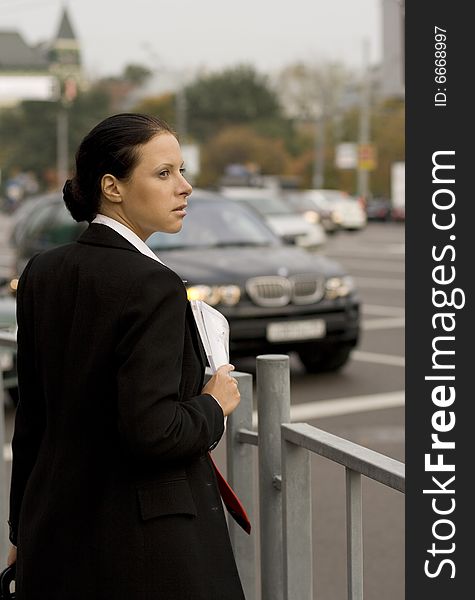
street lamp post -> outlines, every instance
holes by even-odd
[[[363,42],[363,78],[360,105],[359,132],[359,148],[370,143],[370,102],[369,97],[370,89],[369,60],[369,44],[367,38]],[[357,178],[357,195],[367,201],[369,193],[369,169],[363,165],[360,157],[358,161]]]
[[[58,187],[61,189],[69,174],[69,107],[77,95],[77,85],[76,80],[72,77],[67,77],[64,81],[62,88],[60,84],[59,103],[57,117],[57,179]]]
[[[68,175],[68,149],[69,127],[69,121],[67,109],[63,102],[61,100],[57,115],[57,183],[59,188],[61,189]]]

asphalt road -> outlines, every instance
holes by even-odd
[[[298,419],[401,461],[404,457],[404,229],[401,224],[370,224],[363,232],[341,233],[329,238],[324,253],[340,262],[355,278],[363,305],[363,331],[361,340],[348,364],[338,373],[319,375],[306,375],[296,355],[291,355],[291,403],[301,411]],[[363,508],[365,600],[402,600],[404,596],[404,495],[363,478]],[[345,600],[346,594],[345,474],[344,468],[318,456],[312,459],[314,571],[314,597],[320,600]],[[4,244],[9,221],[0,215],[0,274],[7,272],[10,255]],[[239,371],[255,372],[255,360],[243,359],[234,362]],[[11,439],[13,409],[6,407],[6,443]],[[222,441],[213,453],[225,471],[225,449]],[[258,523],[254,523],[254,530],[258,544]]]
[[[291,406],[300,410],[304,418],[292,419],[303,421],[400,461],[404,461],[404,229],[401,224],[370,223],[364,231],[339,234],[329,239],[324,253],[339,261],[356,280],[363,307],[362,337],[348,364],[338,374],[306,375],[297,357],[291,354]],[[404,594],[404,495],[363,478],[364,582],[364,600],[403,600]],[[315,456],[312,460],[313,513],[314,598],[321,600],[343,600],[347,597],[346,582],[345,468]],[[255,373],[255,361],[251,359],[235,361],[238,370]],[[225,448],[221,443],[215,451],[220,463],[224,466]],[[257,471],[257,459],[253,467]]]

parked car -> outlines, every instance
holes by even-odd
[[[249,205],[258,212],[272,230],[287,243],[297,245],[309,250],[319,249],[326,241],[325,230],[319,222],[309,222],[299,214],[274,191],[249,187],[228,187],[222,188],[221,192],[224,196]]]
[[[387,221],[391,220],[391,204],[389,199],[376,197],[368,200],[366,206],[367,219],[373,221]]]
[[[324,199],[317,197],[309,198],[303,191],[297,190],[291,190],[283,194],[283,198],[293,209],[301,214],[309,223],[320,223],[327,234],[332,234],[339,230],[339,226],[335,210],[328,206]]]
[[[61,195],[57,193],[53,193],[28,199],[15,213],[10,238],[10,244],[15,251],[15,270],[17,274],[21,273],[29,258],[37,253],[57,245],[74,241],[87,226],[87,223],[78,223],[74,221],[65,207]],[[17,279],[13,278],[9,286],[15,286]]]
[[[393,221],[400,222],[405,222],[405,206],[399,206],[395,207],[393,206],[391,210],[391,218]]]
[[[317,208],[324,209],[331,211],[334,220],[340,229],[349,230],[358,230],[364,228],[367,222],[366,212],[359,200],[340,190],[328,189],[309,189],[302,192],[304,198],[313,201]]]
[[[17,399],[16,362],[16,354],[10,343],[6,344],[0,339],[0,367],[2,378],[3,389],[7,391],[11,401],[16,405]],[[15,299],[9,294],[8,296],[0,297],[0,337],[5,334],[9,337],[16,332],[16,306]]]
[[[222,312],[230,323],[230,356],[247,356],[270,352],[297,352],[308,372],[314,372],[338,369],[346,363],[352,349],[359,341],[360,303],[352,280],[339,264],[322,256],[311,254],[300,248],[284,244],[251,208],[216,194],[197,190],[191,196],[183,229],[177,234],[154,233],[146,242],[163,262],[178,273],[185,282],[189,299],[202,299]],[[16,238],[16,280],[30,256],[40,248],[55,247],[58,227],[61,232],[61,242],[78,237],[78,224],[73,221],[58,194],[54,207],[48,202],[48,210],[39,209],[25,218],[31,223],[23,223],[24,231],[30,233]]]

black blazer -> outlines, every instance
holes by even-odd
[[[17,600],[107,600],[242,600],[244,596],[231,549],[226,522],[214,472],[206,451],[220,440],[224,430],[223,410],[209,394],[201,394],[206,363],[182,280],[172,270],[143,254],[110,227],[92,223],[78,241],[34,256],[20,278],[17,301],[19,402],[15,424],[10,505],[11,540],[18,543]]]

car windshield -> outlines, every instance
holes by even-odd
[[[286,200],[290,206],[298,210],[315,210],[316,204],[311,198],[307,198],[302,194],[291,194],[286,197]]]
[[[278,197],[271,197],[264,196],[260,197],[235,197],[240,202],[246,202],[257,211],[264,216],[283,215],[295,214],[291,207],[283,200]]]
[[[326,190],[320,192],[324,200],[328,204],[332,204],[338,202],[351,200],[355,200],[353,197],[343,192],[336,190]]]
[[[206,201],[202,202],[191,198],[181,232],[175,234],[155,233],[150,236],[146,243],[153,250],[184,248],[201,248],[235,246],[264,246],[279,245],[279,240],[258,218],[242,207],[233,202],[228,200]]]

